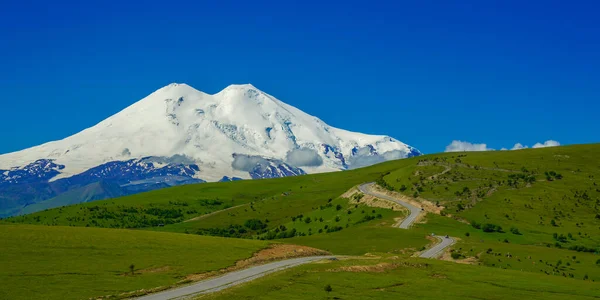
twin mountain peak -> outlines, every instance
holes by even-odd
[[[39,203],[51,202],[67,193],[71,195],[69,201],[81,202],[118,196],[174,185],[206,181],[270,178],[350,169],[374,164],[387,160],[404,158],[422,154],[418,150],[386,135],[368,135],[331,127],[321,120],[281,101],[249,84],[231,85],[216,94],[207,94],[184,84],[173,83],[162,88],[94,126],[64,139],[0,156],[0,204],[0,216],[21,213],[24,207],[35,205],[28,210],[42,209]],[[32,190],[45,190],[44,195],[36,195]],[[77,192],[79,188],[88,191],[84,196]],[[89,193],[91,185],[97,192]]]

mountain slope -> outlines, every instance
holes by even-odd
[[[269,178],[348,169],[365,166],[384,161],[420,155],[418,150],[388,136],[356,133],[332,127],[322,121],[278,100],[250,85],[232,85],[213,95],[204,93],[184,84],[172,84],[162,88],[96,125],[67,138],[9,154],[0,155],[0,189],[22,185],[42,184],[37,190],[48,190],[48,184],[62,180],[60,189],[51,189],[42,197],[31,196],[27,198],[28,203],[48,199],[73,188],[77,188],[102,180],[110,179],[122,186],[149,180],[157,183],[166,180],[165,173],[169,176],[181,176],[177,184],[204,181],[219,181],[225,176],[246,179]],[[18,190],[11,195],[11,201],[19,199]],[[137,191],[146,190],[143,184]]]

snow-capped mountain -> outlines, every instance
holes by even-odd
[[[250,85],[232,85],[213,95],[204,93],[184,84],[169,84],[96,125],[67,138],[17,152],[0,155],[0,193],[10,188],[12,201],[21,202],[20,190],[29,190],[33,196],[38,189],[30,186],[40,184],[45,196],[29,198],[22,204],[31,204],[54,197],[73,188],[77,188],[103,180],[108,180],[123,188],[151,182],[164,185],[206,181],[218,181],[227,178],[250,179],[278,177],[348,169],[369,165],[383,161],[421,155],[418,150],[388,136],[362,134],[331,127],[319,119],[282,102]],[[0,195],[0,201],[7,202]]]

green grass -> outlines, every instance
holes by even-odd
[[[597,299],[600,294],[600,285],[592,282],[511,270],[499,270],[494,268],[462,265],[432,260],[418,259],[405,259],[395,260],[384,259],[380,260],[353,260],[307,265],[270,275],[252,282],[211,295],[198,297],[198,299],[368,299],[541,299]],[[370,272],[353,272],[343,271],[331,272],[341,267],[374,265],[379,263],[396,263],[397,267],[382,273]],[[329,293],[325,291],[325,285],[330,285],[333,290]]]
[[[528,271],[538,273],[581,279],[587,275],[590,280],[600,281],[600,265],[595,263],[600,258],[599,254],[579,252],[547,246],[531,245],[528,235],[516,235],[509,232],[503,233],[485,233],[467,224],[457,222],[449,218],[430,214],[427,217],[427,223],[418,225],[411,230],[425,234],[430,233],[447,234],[461,239],[453,248],[467,258],[476,256],[480,258],[480,264],[501,269],[508,269]],[[559,259],[562,263],[557,266]],[[465,236],[468,231],[469,236]],[[504,242],[506,238],[508,243]]]
[[[584,292],[574,292],[568,286],[586,288],[591,280],[600,281],[600,187],[600,144],[525,150],[436,154],[385,163],[357,170],[277,179],[191,185],[166,189],[123,198],[75,205],[7,219],[0,223],[19,223],[144,229],[134,231],[120,230],[118,235],[131,233],[203,239],[196,234],[207,234],[256,239],[222,239],[223,243],[265,243],[257,240],[275,237],[283,231],[296,231],[296,237],[277,240],[325,249],[337,254],[360,255],[368,253],[406,257],[430,242],[424,238],[431,233],[446,234],[461,238],[452,249],[464,257],[477,257],[479,266],[465,266],[451,263],[431,262],[434,268],[447,273],[451,283],[414,294],[416,298],[444,297],[444,290],[452,290],[451,297],[507,298],[513,292],[520,296],[545,295],[549,298],[590,296]],[[443,215],[426,215],[426,222],[407,230],[391,228],[394,219],[404,214],[387,209],[367,207],[360,202],[339,197],[354,185],[377,180],[390,189],[444,206]],[[336,296],[347,298],[354,293],[359,296],[378,298],[373,290],[378,278],[392,280],[385,274],[361,274],[322,273],[323,278],[336,278],[336,285],[350,275],[365,284],[345,285],[349,290]],[[303,289],[302,279],[295,284],[286,284],[280,289],[291,293],[290,298],[315,295],[322,287]],[[402,288],[432,284],[427,272],[415,270]],[[165,284],[158,279],[172,280],[190,271],[181,266],[175,274],[157,274],[153,280],[141,280],[149,286]],[[107,282],[122,282],[117,272],[124,272],[129,264],[123,261],[106,277]],[[472,222],[502,226],[502,232],[486,232],[471,225]],[[207,261],[230,251],[223,249],[204,254]],[[123,290],[138,289],[137,279],[131,277],[132,283],[115,288]],[[25,287],[28,282],[21,277],[10,277],[15,286]],[[507,280],[511,275],[531,284],[531,288]],[[145,252],[141,256],[140,265],[155,259]],[[314,274],[305,272],[303,279],[312,284]],[[176,247],[164,251],[165,256],[176,256]],[[248,220],[261,224],[258,229],[246,225]],[[329,233],[325,227],[339,226],[341,230]],[[85,233],[99,229],[85,228],[71,229]],[[404,279],[401,268],[391,273]],[[568,250],[575,248],[590,250],[595,253]],[[35,257],[34,253],[25,252],[24,259]],[[49,242],[40,237],[40,248]],[[385,292],[380,298],[398,294]],[[278,288],[274,288],[272,299],[278,295]],[[449,172],[430,178],[449,168]],[[174,234],[169,232],[190,233],[190,235]],[[46,258],[35,260],[42,265]],[[70,255],[77,256],[78,250],[73,250]],[[486,288],[498,293],[485,293]],[[333,297],[340,290],[334,287]],[[180,260],[186,263],[194,259]]]
[[[384,222],[372,221],[368,224],[348,228],[341,231],[327,234],[320,234],[303,237],[298,237],[282,240],[288,243],[303,245],[327,250],[335,254],[348,255],[363,255],[367,253],[384,253],[403,254],[403,250],[410,249],[414,252],[429,243],[421,232],[406,231],[391,227],[392,222],[389,220]]]
[[[393,172],[385,177],[386,182],[398,192],[403,184],[409,188],[403,192],[408,195],[418,192],[420,197],[447,207],[445,212],[471,221],[501,225],[507,232],[511,227],[518,228],[527,238],[527,243],[540,244],[556,242],[553,237],[554,233],[567,235],[571,233],[574,238],[568,240],[563,246],[579,245],[592,247],[600,245],[600,200],[600,186],[595,177],[600,176],[600,158],[597,154],[600,148],[597,144],[576,146],[510,151],[483,152],[462,154],[444,154],[427,156],[420,158],[439,168],[449,166],[453,170],[433,180],[424,179],[416,173],[427,173],[421,169],[431,169],[432,165],[420,166],[416,164]],[[524,174],[535,178],[535,182],[528,184],[521,179],[517,184],[509,185],[509,175]],[[562,179],[547,180],[544,173],[550,171],[562,174]],[[467,187],[469,192],[462,193]]]
[[[581,145],[575,146],[517,151],[444,154],[423,157],[421,162],[393,172],[385,177],[386,182],[397,191],[404,185],[408,187],[403,193],[410,195],[417,191],[420,198],[445,206],[444,213],[468,222],[489,223],[503,227],[503,232],[486,233],[469,225],[444,217],[429,215],[427,224],[419,225],[417,229],[456,236],[463,239],[454,248],[466,256],[479,256],[482,264],[495,267],[543,273],[582,279],[586,276],[591,279],[600,280],[600,266],[596,263],[600,257],[600,192],[596,177],[600,175],[600,158],[597,154],[599,149],[598,145]],[[434,166],[452,167],[451,171],[432,180],[419,176],[423,169],[430,169]],[[528,184],[521,179],[515,184],[510,174],[523,174],[534,177],[535,181]],[[590,249],[596,253],[577,252],[568,249],[576,246]],[[545,172],[560,173],[562,178],[547,178]],[[514,234],[511,230],[517,229],[519,234]],[[463,193],[466,186],[470,192]]]
[[[266,242],[158,232],[110,229],[23,225],[0,225],[0,238],[2,245],[0,260],[0,281],[2,285],[0,292],[0,299],[82,299],[174,284],[186,275],[220,269],[232,265],[238,260],[250,257],[255,252],[267,246]],[[130,264],[135,264],[135,276],[123,275],[129,272]],[[144,272],[143,270],[156,269],[162,267],[168,268],[159,272]]]
[[[269,219],[271,227],[287,223],[292,216],[310,212],[321,205],[326,204],[329,199],[335,198],[353,186],[364,182],[376,180],[382,173],[391,171],[409,162],[401,160],[362,169],[342,172],[264,180],[252,180],[223,183],[205,183],[164,189],[117,199],[98,201],[52,209],[28,215],[8,218],[6,222],[46,225],[81,226],[112,228],[140,228],[164,231],[196,233],[198,230],[228,226],[232,224],[242,225],[247,219]],[[237,206],[239,207],[212,215],[199,221],[183,222],[209,213]],[[253,231],[242,236],[253,236]],[[164,227],[157,226],[164,223]]]

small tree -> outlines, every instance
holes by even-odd
[[[134,264],[131,264],[129,267],[131,274],[132,275],[134,275],[134,271],[135,267]]]
[[[324,288],[324,290],[328,293],[330,293],[332,290],[332,288],[330,284],[327,284]]]

